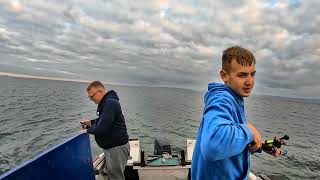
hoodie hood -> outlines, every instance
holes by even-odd
[[[238,95],[228,86],[224,84],[220,83],[209,83],[208,86],[208,90],[206,94],[205,95],[204,101],[206,104],[210,97],[211,97],[218,94],[227,92],[234,97],[237,102],[241,104],[243,104],[243,97],[242,97]]]
[[[119,98],[117,94],[114,90],[111,90],[107,92],[104,96],[100,102],[98,106],[102,106],[100,105],[104,103],[103,102],[107,99],[112,98],[118,100],[119,100]]]
[[[119,98],[117,94],[114,90],[111,90],[107,92],[105,96],[107,98],[113,98],[117,100],[119,100]]]

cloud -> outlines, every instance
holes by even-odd
[[[138,85],[167,86],[190,88],[204,91],[208,82],[220,80],[219,73],[221,65],[221,54],[223,50],[232,45],[240,45],[251,50],[257,58],[257,87],[255,92],[259,92],[276,95],[320,98],[320,91],[317,91],[320,77],[318,70],[320,66],[320,34],[318,24],[320,24],[319,12],[320,2],[315,0],[305,1],[292,0],[288,1],[256,1],[252,0],[230,1],[168,1],[164,0],[154,1],[138,1],[74,0],[62,2],[58,1],[38,1],[0,0],[0,57],[1,71],[16,73],[26,73],[30,75],[52,76],[61,76],[80,79],[100,79],[105,82]],[[310,90],[309,95],[305,90]]]

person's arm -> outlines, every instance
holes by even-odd
[[[108,101],[103,105],[102,112],[100,115],[98,123],[90,127],[87,131],[89,134],[100,135],[108,134],[109,133],[113,123],[115,116],[115,106],[117,105],[116,103],[111,101]]]
[[[232,114],[232,103],[228,99],[221,97],[215,97],[209,105],[207,105],[204,112],[201,139],[201,152],[205,159],[213,161],[224,159],[238,154],[242,152],[246,147],[253,139],[253,135],[245,124],[235,124]]]
[[[249,148],[251,152],[255,152],[256,151],[260,148],[261,148],[262,144],[262,139],[260,134],[256,128],[252,125],[249,123],[247,123],[247,126],[250,130],[253,135],[253,140],[250,144]]]

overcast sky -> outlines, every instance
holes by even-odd
[[[219,72],[221,65],[221,55],[223,50],[232,45],[239,45],[252,51],[257,59],[257,78],[254,93],[311,98],[320,98],[320,0],[267,0],[263,1],[247,0],[214,1],[194,0],[179,1],[165,0],[140,0],[134,1],[112,0],[72,0],[68,1],[54,0],[49,1],[39,0],[0,0],[0,72],[8,72],[12,73],[63,78],[98,80],[109,83],[118,84],[158,86],[187,88],[205,91],[209,82],[220,81]]]

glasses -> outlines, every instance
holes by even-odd
[[[92,100],[92,99],[96,94],[99,90],[97,90],[91,97],[90,95],[88,96],[89,98],[90,99]]]

